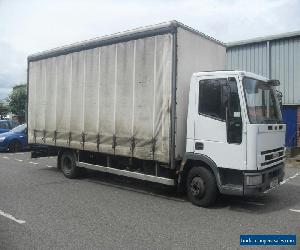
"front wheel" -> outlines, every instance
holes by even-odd
[[[66,151],[62,153],[60,163],[61,169],[66,178],[71,178],[69,179],[77,178],[79,175],[80,170],[78,166],[76,166],[76,154],[71,151]]]
[[[218,191],[215,177],[212,172],[207,169],[203,167],[194,167],[189,171],[187,179],[187,194],[190,201],[194,204],[201,207],[207,207],[211,205],[215,202],[217,195]]]
[[[12,153],[17,152],[19,152],[21,149],[21,143],[19,141],[15,140],[11,142],[8,147],[8,151]]]

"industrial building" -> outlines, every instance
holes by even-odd
[[[243,70],[253,72],[262,75],[271,79],[276,79],[280,80],[281,85],[276,89],[282,93],[282,105],[283,121],[287,124],[286,145],[287,147],[292,148],[300,147],[300,31],[276,35],[229,43],[227,45],[227,55],[226,68],[232,70]]]

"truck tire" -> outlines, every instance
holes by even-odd
[[[71,151],[64,151],[61,156],[60,165],[62,171],[65,177],[70,178],[68,179],[73,179],[78,177],[80,173],[80,170],[78,166],[76,166],[76,159],[75,154]]]
[[[21,148],[21,143],[19,141],[15,140],[11,142],[8,147],[9,152],[19,152]]]
[[[217,191],[217,186],[215,177],[212,172],[207,169],[203,167],[194,167],[189,171],[187,179],[187,194],[190,201],[194,204],[201,207],[207,207],[211,205],[215,202],[217,195],[218,189]]]

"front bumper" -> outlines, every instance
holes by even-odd
[[[244,182],[243,191],[244,195],[255,195],[260,194],[267,190],[271,188],[271,183],[272,181],[277,179],[278,180],[278,184],[277,185],[283,180],[284,174],[284,163],[280,163],[280,164],[270,168],[261,171],[249,172],[244,172]],[[254,176],[252,175],[258,176],[256,175],[261,175],[262,177],[262,182],[261,184],[253,185],[246,185],[246,180],[247,176]]]
[[[7,152],[9,150],[7,146],[0,145],[0,152]]]

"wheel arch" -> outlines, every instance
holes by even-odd
[[[216,179],[217,184],[218,188],[222,185],[221,184],[220,176],[218,168],[216,164],[212,159],[207,156],[202,154],[186,153],[182,161],[179,172],[179,179],[178,184],[183,187],[185,186],[186,179],[189,172],[192,168],[193,167],[200,167],[200,166],[205,168],[212,172]]]

